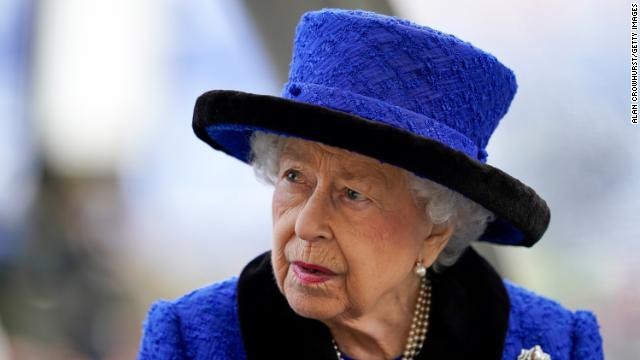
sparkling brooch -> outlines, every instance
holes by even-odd
[[[520,354],[517,359],[518,360],[551,360],[551,359],[550,355],[545,353],[539,345],[535,345],[534,347],[528,350],[522,349]]]

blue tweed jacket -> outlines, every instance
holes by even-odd
[[[592,312],[581,310],[573,312],[554,301],[538,295],[507,280],[500,278],[490,265],[470,247],[455,265],[439,275],[432,274],[432,315],[428,334],[418,359],[516,359],[522,350],[538,345],[555,360],[573,359],[586,360],[603,358],[602,342],[596,318]],[[193,291],[173,301],[160,300],[153,304],[143,325],[143,334],[138,359],[313,359],[335,359],[330,334],[322,323],[301,317],[294,313],[277,289],[271,268],[270,256],[268,252],[259,256],[247,265],[240,275]]]

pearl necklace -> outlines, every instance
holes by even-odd
[[[403,355],[401,360],[411,360],[418,354],[423,345],[425,340],[429,322],[429,316],[431,301],[431,285],[426,276],[423,276],[421,282],[418,300],[417,300],[411,325],[409,334]],[[334,339],[332,337],[332,343],[338,360],[344,360],[340,351]]]

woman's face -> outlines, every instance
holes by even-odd
[[[380,310],[404,297],[414,295],[418,280],[412,271],[417,259],[422,258],[425,266],[430,266],[450,236],[450,228],[439,230],[429,220],[423,209],[416,206],[402,169],[352,152],[301,139],[289,138],[279,160],[279,170],[272,201],[273,231],[272,261],[278,287],[296,313],[303,316],[320,320],[328,320],[341,317],[358,317],[370,311]]]

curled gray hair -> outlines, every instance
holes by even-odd
[[[403,169],[407,178],[410,189],[417,204],[423,204],[426,213],[434,224],[443,224],[448,222],[453,225],[454,231],[447,244],[433,264],[433,271],[440,272],[454,264],[467,248],[472,241],[477,240],[485,230],[488,223],[495,219],[495,215],[484,207],[459,193],[428,179],[420,177],[409,171]],[[257,179],[264,184],[274,186],[277,178],[279,156],[286,143],[286,136],[260,131],[255,131],[251,138],[251,157],[250,161]]]

